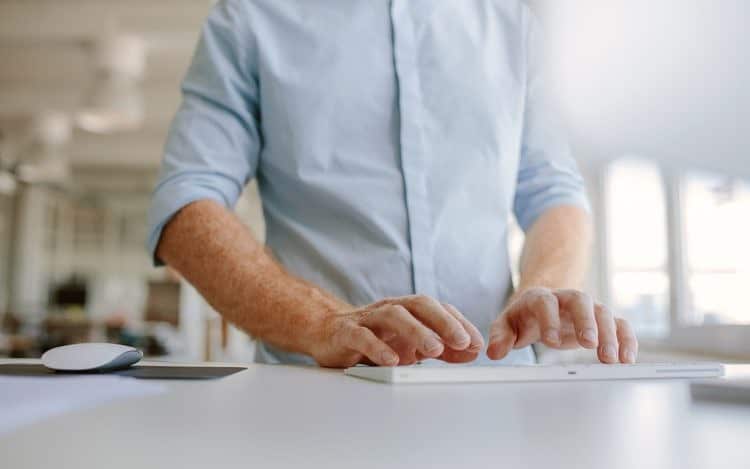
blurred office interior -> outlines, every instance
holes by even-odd
[[[0,0],[0,347],[0,356],[35,357],[52,346],[81,341],[113,341],[143,347],[148,356],[179,360],[251,361],[252,340],[226,323],[174,271],[153,268],[145,250],[146,214],[170,120],[179,102],[179,87],[211,0]],[[750,4],[744,0],[701,1],[697,0],[536,0],[531,4],[546,25],[551,88],[570,131],[572,144],[589,187],[597,236],[588,289],[635,325],[647,353],[686,353],[735,359],[750,358],[750,56],[747,51]],[[236,210],[260,239],[264,237],[260,202],[251,183]],[[508,247],[517,258],[522,242],[521,231],[515,228]]]

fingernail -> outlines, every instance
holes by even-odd
[[[460,347],[467,346],[470,342],[470,336],[464,331],[457,331],[453,336],[454,343],[458,346]]]
[[[627,350],[625,353],[625,357],[626,363],[632,364],[635,363],[636,359],[635,354],[632,350]]]
[[[615,359],[617,356],[617,352],[614,346],[610,345],[604,346],[604,347],[602,351],[604,356],[611,359]]]
[[[555,344],[560,343],[560,336],[558,331],[555,330],[551,330],[546,333],[546,339],[548,342],[555,343]]]
[[[394,364],[397,362],[398,358],[393,352],[388,351],[384,351],[381,353],[381,357],[384,363],[389,364]]]
[[[595,330],[590,328],[587,328],[582,331],[581,336],[583,339],[589,342],[596,342],[596,334]]]
[[[442,347],[442,343],[437,339],[433,337],[429,337],[425,339],[424,344],[425,351],[429,353],[434,352],[441,348]]]

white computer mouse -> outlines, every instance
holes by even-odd
[[[133,347],[115,344],[101,343],[81,343],[56,347],[45,352],[41,358],[43,365],[50,369],[58,371],[109,371],[126,368],[140,361],[143,356],[141,352]]]

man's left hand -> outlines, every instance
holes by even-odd
[[[492,324],[487,355],[494,360],[502,359],[513,349],[522,348],[540,341],[549,347],[557,349],[571,349],[579,346],[590,349],[596,348],[599,360],[603,363],[635,363],[638,351],[638,343],[631,327],[624,319],[614,317],[605,306],[596,302],[588,295],[577,290],[562,289],[560,290],[537,287],[528,289],[511,301],[507,308]]]

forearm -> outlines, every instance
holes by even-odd
[[[164,229],[157,250],[157,256],[184,276],[203,296],[210,304],[228,320],[255,337],[289,351],[310,354],[318,339],[320,325],[324,317],[345,309],[347,305],[330,294],[288,273],[270,256],[247,228],[230,212],[215,202],[205,200],[190,204],[177,213]]]
[[[593,235],[590,217],[582,208],[571,206],[559,206],[546,211],[532,226],[527,232],[520,265],[520,281],[515,293],[518,294],[532,287],[544,287],[557,289],[564,288],[579,289],[583,284],[589,262]]]

